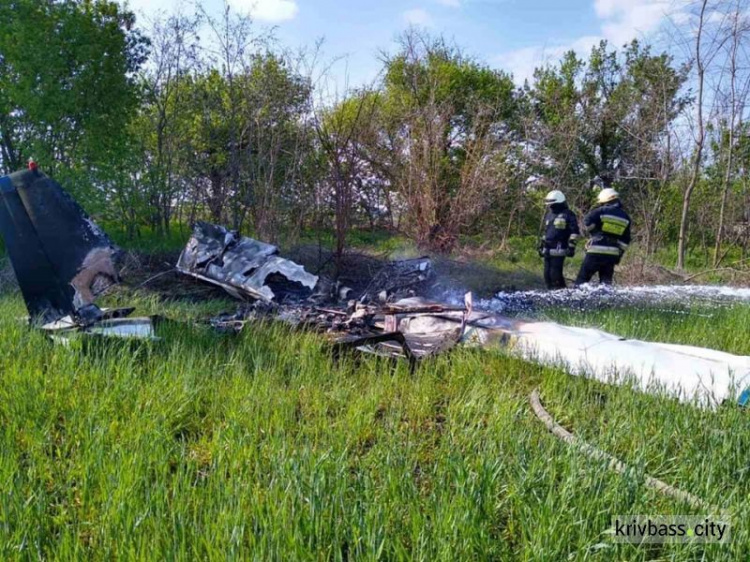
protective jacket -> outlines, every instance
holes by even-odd
[[[544,231],[543,242],[547,255],[554,257],[567,256],[569,246],[574,246],[580,235],[578,220],[574,213],[568,207],[566,203],[551,205],[544,219]]]
[[[586,247],[586,253],[611,256],[619,259],[628,247],[631,241],[631,219],[622,207],[619,201],[614,202],[598,207],[587,214],[584,219],[584,228],[591,237]]]

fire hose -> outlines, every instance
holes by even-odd
[[[562,441],[576,448],[591,458],[597,460],[606,461],[608,468],[622,475],[629,471],[629,467],[617,458],[591,445],[559,425],[544,408],[540,401],[539,390],[535,389],[530,396],[530,402],[535,415],[542,421],[549,431]],[[644,475],[644,482],[646,486],[664,495],[669,496],[685,503],[697,510],[705,510],[713,514],[717,514],[726,519],[730,519],[728,512],[717,508],[691,493],[681,490],[649,475]]]

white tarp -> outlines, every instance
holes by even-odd
[[[626,339],[597,329],[564,326],[556,323],[516,320],[491,311],[472,310],[468,315],[462,342],[468,345],[477,345],[487,349],[505,349],[528,360],[552,366],[562,366],[572,374],[587,376],[606,383],[622,384],[631,381],[640,389],[647,392],[663,391],[684,401],[697,400],[702,406],[714,406],[727,399],[736,399],[745,389],[750,388],[750,357],[697,347]],[[463,312],[446,311],[438,314],[404,314],[399,317],[398,329],[406,334],[416,336],[450,331],[463,321]]]
[[[715,405],[729,398],[735,398],[741,391],[750,386],[750,357],[733,355],[728,353],[704,348],[624,339],[596,329],[569,327],[547,322],[527,322],[518,324],[514,335],[516,340],[512,350],[526,358],[550,365],[564,364],[573,374],[582,374],[604,382],[623,382],[629,378],[644,391],[662,389],[686,402],[696,397],[702,405]]]

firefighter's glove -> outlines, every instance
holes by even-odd
[[[567,249],[567,256],[571,258],[575,256],[576,248],[574,244],[570,244]]]
[[[547,249],[545,244],[544,241],[540,241],[540,243],[537,249],[538,253],[538,254],[541,258],[545,257],[547,253]]]

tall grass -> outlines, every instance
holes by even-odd
[[[18,296],[0,298],[0,555],[1,559],[298,560],[457,560],[641,560],[746,559],[750,538],[744,523],[748,515],[750,429],[746,412],[730,407],[708,412],[622,388],[608,387],[497,353],[463,350],[427,363],[411,374],[406,366],[375,359],[332,361],[321,338],[273,324],[251,326],[238,336],[223,336],[190,324],[165,326],[159,342],[132,345],[112,340],[67,348],[55,345],[14,319],[25,312]],[[606,532],[613,514],[689,514],[692,510],[643,487],[644,470],[737,513],[729,546],[674,545],[639,548],[609,543]],[[632,474],[616,475],[550,436],[530,411],[526,396],[539,385],[547,408],[568,428],[633,465]],[[703,319],[713,330],[700,341],[747,350],[733,333],[747,320],[747,308],[722,310],[721,322]],[[227,305],[213,302],[198,309],[182,304],[161,304],[144,297],[136,298],[140,310],[165,309],[175,319],[195,318]],[[672,327],[668,317],[653,316],[663,335],[675,340],[697,336],[693,329]],[[618,313],[598,320],[618,328]]]

